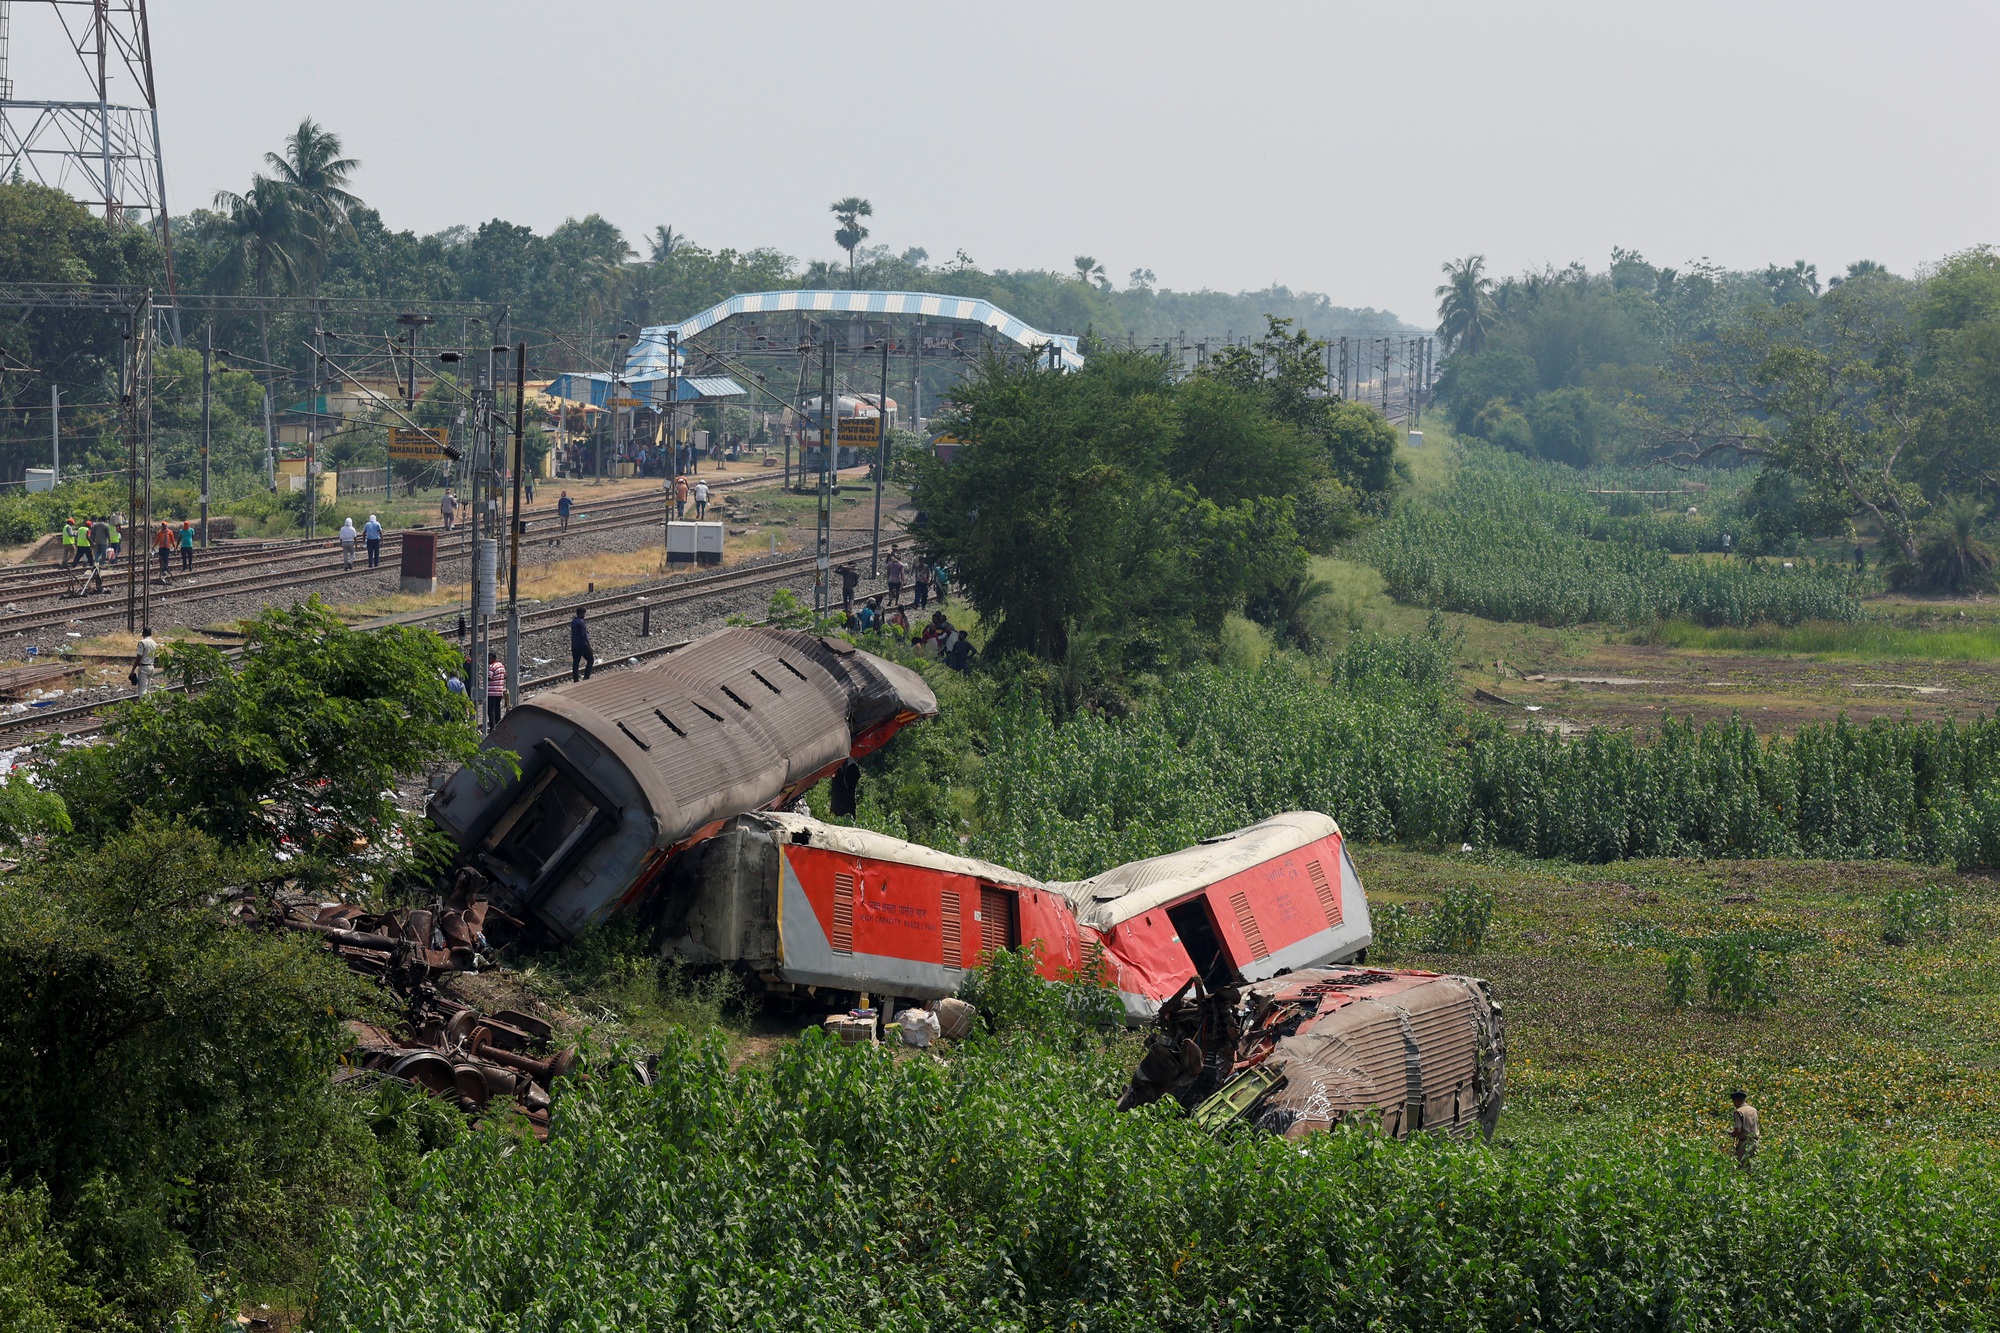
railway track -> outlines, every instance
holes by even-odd
[[[760,585],[782,582],[814,567],[816,556],[809,554],[747,567],[632,586],[610,594],[523,613],[522,635],[563,627],[579,605],[599,621],[620,615],[643,614],[649,609],[675,606]],[[96,714],[111,705],[137,696],[130,692],[76,704],[55,705],[0,719],[0,746],[19,746],[38,733],[55,732],[71,736],[88,736],[100,729],[93,724]],[[646,661],[671,652],[693,640],[680,640],[627,653],[602,663],[598,670],[615,670],[634,661]],[[522,679],[522,692],[548,688],[567,680],[567,670]],[[458,608],[447,606],[431,614],[397,619],[396,624],[417,625],[458,615]],[[834,549],[835,559],[867,551],[868,543],[857,543]],[[234,657],[242,650],[229,647],[224,653]]]
[[[179,606],[215,597],[379,576],[382,571],[359,563],[352,569],[338,567],[338,545],[322,539],[300,539],[297,553],[270,551],[205,557],[204,572],[191,580],[154,588],[153,597],[162,605]],[[41,593],[0,587],[0,599],[9,604],[40,601],[46,604],[0,613],[0,632],[47,629],[116,616],[127,606],[129,571],[123,564],[105,579],[105,592],[84,597],[64,596],[70,577],[57,566],[48,566],[51,587]],[[663,518],[662,498],[640,495],[582,508],[569,533],[579,537],[659,523]],[[439,563],[468,557],[469,539],[460,527],[440,544]],[[780,478],[759,475],[719,481],[711,489],[759,489],[780,484]],[[554,529],[533,530],[537,521],[554,521],[553,506],[524,511],[531,541],[549,541]],[[383,560],[400,555],[403,532],[384,535]],[[219,557],[224,578],[214,578]],[[287,560],[283,567],[273,567],[274,558]],[[231,576],[230,569],[255,570]],[[151,566],[140,576],[152,579]]]

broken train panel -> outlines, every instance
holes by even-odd
[[[1085,880],[1049,885],[1069,900],[1087,939],[1100,940],[1129,1017],[1145,1021],[1193,975],[1210,989],[1362,956],[1372,940],[1365,894],[1336,822],[1320,812],[1288,812],[1173,853],[1122,865]]]
[[[646,667],[540,692],[505,716],[483,745],[518,754],[522,771],[514,780],[461,769],[432,797],[430,816],[461,847],[461,860],[491,876],[496,890],[561,940],[644,896],[674,851],[713,833],[730,817],[791,801],[849,759],[871,753],[909,721],[936,715],[936,699],[920,676],[838,640],[778,629],[739,627],[713,633]]]
[[[1039,970],[1051,980],[1068,975],[1082,962],[1082,936],[1066,901],[1033,878],[991,863],[938,851],[864,829],[829,825],[792,813],[766,812],[733,818],[717,835],[675,857],[655,900],[661,953],[699,965],[731,964],[753,973],[774,991],[815,988],[929,999],[954,994],[966,974],[994,950],[1038,946]]]
[[[1305,970],[1245,986],[1206,991],[1195,981],[1161,1007],[1121,1109],[1171,1096],[1198,1117],[1211,1122],[1239,1117],[1262,1129],[1296,1137],[1369,1114],[1379,1116],[1382,1131],[1399,1138],[1420,1132],[1491,1136],[1505,1095],[1505,1037],[1500,1008],[1483,980],[1422,971],[1337,967]]]

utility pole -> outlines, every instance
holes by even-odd
[[[675,505],[679,482],[680,449],[677,430],[677,408],[679,396],[679,361],[678,330],[670,328],[667,332],[668,392],[666,431],[669,465],[663,504],[663,560],[671,569],[671,525],[675,517]]]
[[[518,563],[520,540],[524,452],[526,344],[525,340],[515,345],[515,390],[514,435],[506,657],[507,679],[507,706],[511,711],[520,701],[520,618],[518,606]]]
[[[202,377],[199,505],[200,509],[200,544],[205,549],[209,546],[210,458],[212,423],[211,395],[212,381],[213,332],[211,322],[204,325]]]
[[[61,485],[60,446],[60,387],[52,383],[50,387],[51,403],[52,485]]]
[[[889,442],[886,392],[889,356],[889,338],[885,328],[881,341],[881,366],[878,411],[873,530],[871,542],[871,558],[870,579],[878,577],[882,500],[888,461]]]
[[[132,540],[132,529],[138,502],[138,442],[132,410],[132,384],[135,379],[136,335],[141,324],[135,307],[131,326],[123,336],[119,371],[118,404],[120,428],[126,439],[128,454],[128,500],[121,531],[128,553],[127,566],[127,631],[133,633],[137,628],[137,584],[134,576],[138,562],[143,559]]]
[[[492,441],[491,430],[494,403],[493,354],[490,346],[476,365],[474,387],[471,396],[473,436],[468,472],[468,552],[470,557],[472,682],[482,732],[487,728],[488,617],[493,613],[493,583],[497,544],[491,536],[481,539],[482,494],[491,494]]]
[[[815,614],[823,618],[830,613],[830,579],[832,490],[838,416],[832,405],[833,379],[833,351],[831,328],[823,330],[821,351],[820,442],[815,575]]]
[[[142,302],[143,323],[139,325],[137,350],[142,358],[135,367],[135,426],[140,433],[143,474],[142,502],[144,519],[139,531],[144,535],[134,546],[134,570],[149,558],[154,532],[152,501],[153,462],[152,451],[152,399],[154,348],[155,341],[149,298]],[[151,578],[142,574],[141,633],[151,637],[150,598]],[[148,686],[151,662],[141,661],[141,690]]]
[[[270,392],[266,387],[262,399],[263,416],[266,434],[267,453],[267,484],[272,491],[276,489],[275,475],[276,451],[273,418],[273,407]]]
[[[306,482],[306,536],[309,541],[316,537],[316,524],[319,495],[316,465],[316,442],[319,418],[320,362],[323,357],[323,336],[315,301],[313,339],[313,361],[309,378],[309,396],[307,401],[306,454],[305,478]]]
[[[405,327],[408,346],[408,369],[405,411],[414,416],[416,405],[417,358],[422,326],[433,322],[432,317],[414,312],[407,312],[398,316],[398,323]],[[385,456],[385,503],[393,499],[393,456]]]

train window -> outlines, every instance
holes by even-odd
[[[621,720],[615,725],[643,750],[650,751],[651,745],[637,734],[634,730]]]
[[[698,710],[712,720],[719,723],[723,720],[722,716],[712,711],[698,701],[693,701]]]
[[[750,711],[752,706],[726,686],[718,686],[727,697],[740,708],[746,711]]]
[[[671,731],[678,737],[685,738],[687,734],[659,709],[655,707],[653,711],[655,716]]]
[[[782,666],[796,678],[802,682],[806,681],[807,677],[803,673],[786,659],[779,657],[778,662]]]
[[[1223,948],[1210,916],[1205,898],[1198,896],[1167,909],[1167,915],[1204,986],[1213,989],[1234,981],[1234,969]]]
[[[753,669],[750,673],[755,679],[774,695],[781,695],[782,691],[769,680],[759,672]]]

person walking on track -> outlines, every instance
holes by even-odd
[[[367,555],[367,564],[370,569],[379,568],[383,530],[377,515],[371,514],[364,527],[363,532]]]
[[[489,730],[501,720],[505,702],[506,688],[506,667],[499,659],[497,652],[489,652],[487,671],[487,721]]]
[[[74,517],[65,519],[61,535],[61,565],[66,566],[75,563],[78,552],[78,528]]]
[[[578,606],[570,623],[570,637],[572,657],[572,682],[590,679],[594,666],[594,654],[583,606]]]
[[[674,484],[674,489],[676,508],[676,518],[682,520],[685,516],[685,511],[689,496],[689,485],[684,475],[676,477]]]
[[[906,575],[906,566],[900,556],[898,548],[892,546],[885,567],[886,580],[889,605],[892,609],[899,606]]]
[[[195,532],[191,521],[184,519],[177,535],[177,542],[180,554],[181,571],[185,574],[192,573],[194,565]]]
[[[153,543],[159,567],[161,581],[165,582],[169,575],[174,541],[171,525],[163,520],[156,530]]]
[[[709,500],[709,489],[706,480],[698,481],[694,487],[694,492],[697,520],[704,520]]]
[[[573,502],[566,489],[561,491],[557,505],[558,521],[558,533],[566,533],[573,507]]]
[[[92,579],[96,590],[103,591],[102,570],[107,561],[110,544],[110,523],[101,515],[93,519],[89,527],[89,556]]]
[[[451,491],[447,488],[440,502],[440,509],[444,531],[448,532],[452,530],[458,504]]]
[[[351,517],[347,517],[338,533],[338,538],[342,551],[344,571],[354,569],[355,551],[357,536]]]

